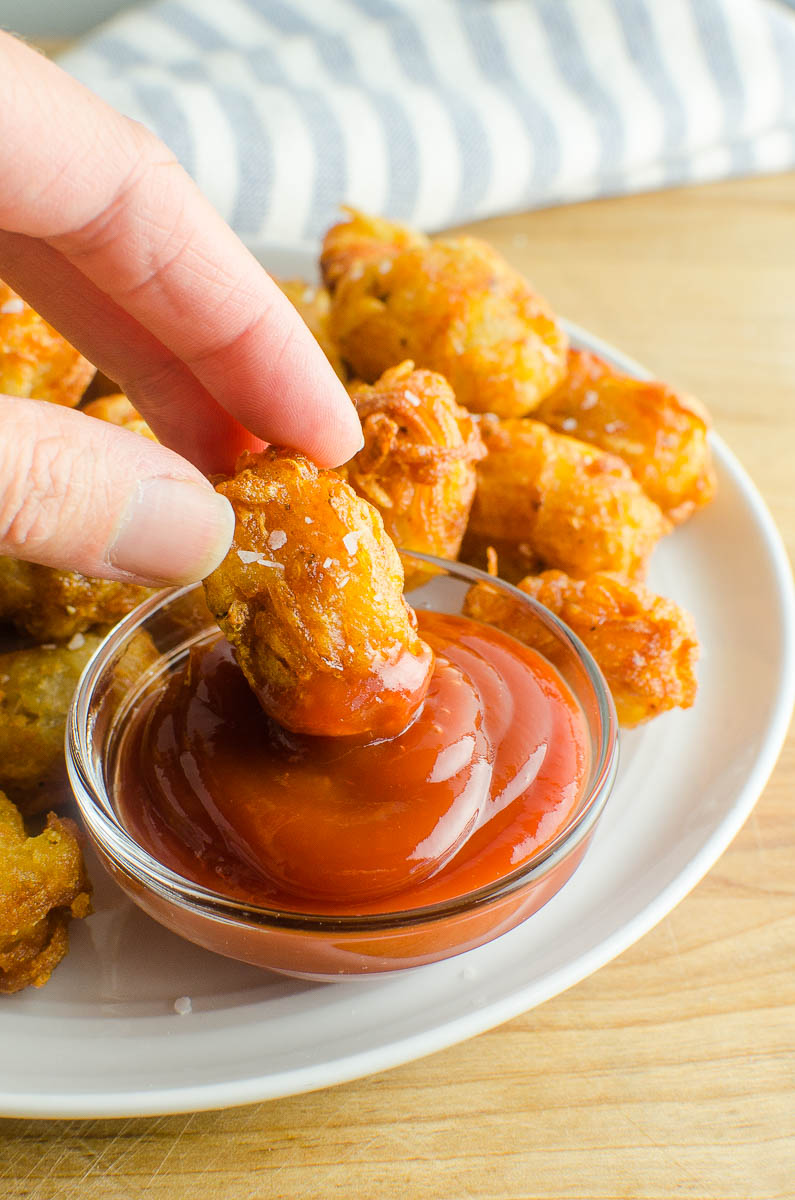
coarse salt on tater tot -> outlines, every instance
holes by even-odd
[[[502,420],[487,416],[479,423],[488,454],[477,464],[477,489],[470,519],[470,532],[480,539],[496,539],[524,546],[544,566],[558,568],[580,578],[604,569],[642,578],[652,549],[671,526],[657,505],[647,497],[622,460],[576,439],[555,433],[546,424],[530,419]]]
[[[476,488],[475,462],[486,453],[477,428],[469,412],[458,405],[447,381],[437,373],[418,369],[409,361],[386,371],[374,385],[356,384],[350,391],[362,423],[365,442],[363,449],[345,465],[344,475],[356,491],[379,509],[387,532],[399,548],[453,559],[457,557]]]
[[[4,283],[0,280],[0,393],[17,397],[44,400],[69,407],[77,405],[95,373],[95,367],[26,303]]]
[[[632,727],[674,707],[688,708],[694,703],[697,685],[695,674],[698,645],[691,616],[674,602],[658,595],[640,583],[602,572],[583,579],[573,579],[562,572],[553,570],[521,580],[518,587],[558,616],[586,645],[602,671],[613,695],[620,724]],[[464,604],[468,615],[492,624],[543,653],[554,662],[561,649],[544,625],[514,599],[486,583],[472,587]]]
[[[331,296],[330,332],[356,375],[371,383],[386,369],[407,359],[446,376],[459,403],[475,412],[493,412],[507,417],[528,414],[564,377],[568,341],[565,332],[547,305],[488,243],[466,237],[433,240],[400,226],[352,212],[349,218],[326,233],[321,256],[323,275]]]
[[[577,349],[569,349],[567,377],[541,404],[534,415],[555,429],[622,457],[648,496],[656,502],[671,521],[679,524],[713,497],[716,485],[708,441],[709,415],[701,402],[660,382],[639,379],[617,371],[597,355]]]
[[[415,616],[402,597],[403,572],[398,553],[385,532],[381,516],[334,471],[320,469],[301,454],[270,448],[258,454],[243,454],[234,475],[216,481],[217,490],[231,501],[236,514],[236,531],[228,556],[204,582],[208,605],[233,648],[239,664],[265,711],[285,728],[306,734],[391,736],[406,727],[425,696],[433,665],[433,653],[417,634]]]

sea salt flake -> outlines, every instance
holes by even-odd
[[[192,999],[188,996],[180,996],[174,1001],[173,1006],[175,1013],[181,1016],[187,1015],[192,1012]]]
[[[273,550],[277,550],[285,545],[287,541],[287,534],[282,530],[273,530],[268,537],[268,545]]]
[[[80,632],[76,632],[67,644],[67,648],[72,651],[82,648],[85,643],[85,636]]]
[[[332,557],[328,557],[324,560],[322,565],[324,569],[328,569],[335,561]]]
[[[561,420],[561,428],[567,432],[571,432],[577,428],[577,422],[575,417],[569,417]]]
[[[342,537],[342,541],[345,548],[349,555],[353,555],[356,552],[361,534],[357,531],[352,530]]]
[[[66,612],[70,615],[74,615],[77,610],[75,606],[68,603],[65,607]]]
[[[349,581],[350,577],[349,573],[344,573],[337,577],[337,585],[341,587],[345,585]]]
[[[306,524],[310,525],[313,524],[313,520],[310,516],[305,516],[304,520]]]
[[[618,431],[621,427],[621,422],[617,421],[612,421],[606,423],[604,427],[605,433],[612,434]]]
[[[253,563],[261,563],[264,561],[263,556],[260,552],[244,550],[239,549],[237,552],[238,556],[243,563],[247,565]]]
[[[393,260],[389,259],[383,259],[380,263],[378,269],[379,273],[383,274],[389,272],[392,268]]]
[[[587,390],[583,398],[581,407],[585,410],[588,410],[594,407],[598,401],[598,393],[594,390]]]
[[[405,389],[403,394],[406,400],[417,407],[420,403],[420,397],[415,393],[409,389]]]
[[[42,649],[51,650],[56,649],[56,643],[44,643],[40,645]]]
[[[0,308],[0,314],[18,314],[23,312],[25,308],[24,301],[20,298],[14,297],[6,301]]]

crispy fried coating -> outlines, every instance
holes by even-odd
[[[92,400],[85,404],[82,409],[85,414],[137,433],[152,440],[157,441],[156,436],[143,418],[133,406],[128,397],[122,393],[112,393]]]
[[[339,350],[332,337],[329,326],[330,310],[330,299],[327,290],[323,287],[312,285],[299,279],[282,280],[275,278],[274,280],[296,309],[325,354],[335,372],[344,383],[348,377]]]
[[[56,807],[69,796],[64,759],[64,728],[67,711],[81,672],[101,640],[100,636],[76,634],[69,646],[33,647],[0,654],[0,786],[25,813],[37,811],[44,807]]]
[[[709,415],[699,401],[660,382],[640,380],[616,371],[599,356],[582,350],[569,349],[567,377],[541,404],[534,415],[554,428],[623,458],[644,490],[674,523],[680,523],[713,497],[716,485],[707,436],[710,425]]]
[[[588,648],[601,669],[613,695],[620,724],[632,727],[674,707],[688,708],[694,703],[697,687],[695,668],[699,649],[691,616],[674,602],[659,596],[643,585],[602,571],[584,579],[573,579],[560,571],[551,570],[522,580],[518,586],[564,621]],[[559,646],[540,622],[523,610],[513,597],[507,597],[488,584],[477,584],[469,591],[464,608],[470,616],[494,625],[540,651],[554,663]]]
[[[470,520],[471,533],[482,538],[522,544],[545,566],[558,568],[580,578],[601,570],[610,570],[632,577],[642,577],[655,544],[671,527],[656,504],[647,497],[623,461],[576,439],[555,433],[546,425],[532,419],[501,420],[486,416],[479,423],[488,454],[477,466],[477,489]]]
[[[233,476],[216,481],[216,488],[232,502],[237,519],[232,548],[223,563],[204,581],[208,605],[234,650],[236,658],[265,711],[289,730],[312,734],[385,736],[404,728],[425,696],[432,668],[432,650],[418,637],[414,615],[402,597],[403,571],[396,549],[386,534],[378,511],[357,495],[336,472],[320,469],[298,453],[270,448],[258,455],[243,455]]]
[[[398,547],[453,559],[458,555],[476,487],[475,463],[486,452],[472,416],[457,404],[451,387],[441,375],[425,370],[415,370],[410,360],[386,371],[374,385],[357,384],[350,390],[362,423],[365,446],[345,467],[345,476],[355,491],[375,506],[381,515],[387,532]]]
[[[64,738],[66,717],[80,674],[102,640],[101,635],[76,633],[68,645],[31,647],[0,653],[0,785],[25,815],[51,808],[57,808],[71,797],[64,760]],[[159,656],[155,646],[148,634],[138,632],[115,667],[115,685],[126,691]]]
[[[87,577],[77,572],[64,571],[7,557],[0,557],[0,620],[12,623],[19,632],[28,634],[39,642],[66,641],[94,626],[111,626],[151,593],[152,589],[128,583]]]
[[[402,227],[352,212],[347,220],[331,228],[324,241],[320,264],[331,295],[331,333],[354,373],[371,383],[386,369],[410,358],[420,367],[440,372],[448,379],[459,403],[476,412],[493,412],[506,417],[527,414],[558,384],[565,374],[567,337],[544,300],[534,293],[527,282],[489,245],[473,238],[430,239]]]
[[[68,923],[71,917],[85,917],[91,910],[91,892],[74,823],[49,814],[45,830],[38,837],[28,837],[20,814],[8,798],[0,791],[0,993],[13,993],[31,985],[41,987],[68,950]]]
[[[24,398],[41,399],[69,407],[77,406],[96,369],[72,346],[4,283],[0,280],[0,393]]]

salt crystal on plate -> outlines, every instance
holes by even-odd
[[[192,1001],[190,997],[186,996],[179,996],[174,1002],[173,1006],[175,1013],[181,1016],[187,1015],[192,1012]]]
[[[23,312],[25,308],[24,301],[20,298],[15,297],[6,301],[0,308],[0,314],[18,314]]]

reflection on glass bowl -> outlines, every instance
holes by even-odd
[[[408,598],[415,608],[461,614],[472,585],[487,586],[542,624],[555,646],[554,665],[581,707],[590,744],[588,775],[570,820],[556,836],[526,862],[494,882],[443,901],[398,911],[315,913],[242,902],[190,880],[157,860],[125,827],[113,769],[122,737],[139,700],[181,668],[191,648],[206,639],[214,627],[199,584],[155,595],[114,628],[87,667],[74,697],[67,727],[67,761],[70,778],[89,836],[104,866],[136,904],[169,929],[202,946],[235,959],[299,977],[326,980],[398,970],[461,954],[508,931],[540,908],[564,885],[583,857],[616,777],[618,753],[616,714],[605,681],[588,652],[560,621],[523,593],[472,568],[418,554],[402,554],[412,587]]]

